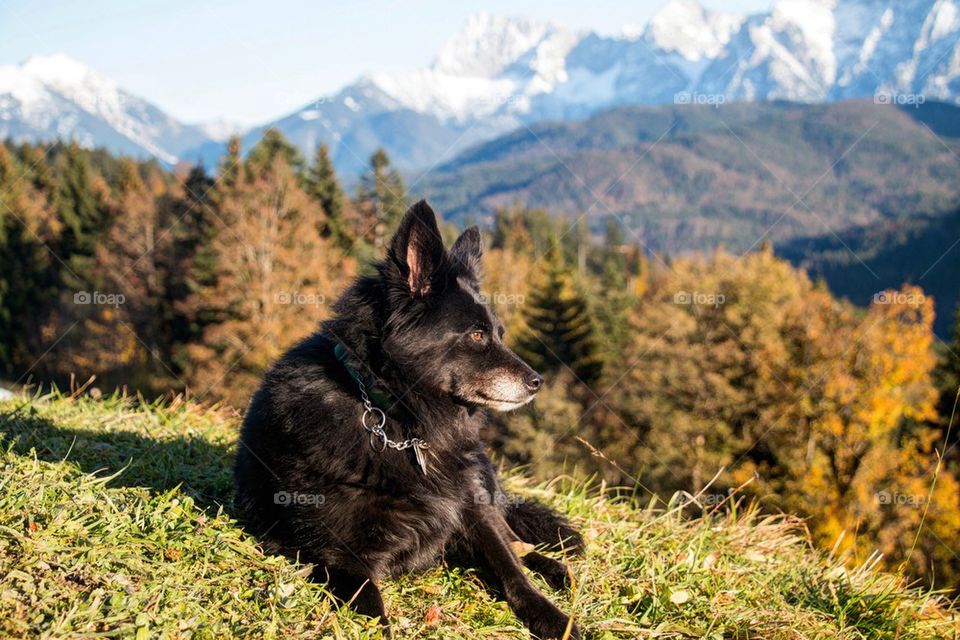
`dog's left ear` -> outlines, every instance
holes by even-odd
[[[462,265],[473,279],[478,283],[482,276],[482,236],[477,226],[471,226],[463,232],[461,236],[457,239],[451,249],[451,257]]]
[[[445,250],[435,214],[425,200],[421,200],[412,206],[405,214],[391,243],[389,258],[398,268],[401,276],[408,286],[412,295],[421,297],[430,293],[434,275],[438,272],[444,263]]]

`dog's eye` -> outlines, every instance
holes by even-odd
[[[483,331],[479,330],[475,330],[468,335],[473,342],[480,343],[484,341],[485,335]]]

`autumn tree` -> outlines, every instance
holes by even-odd
[[[338,255],[330,250],[330,242],[322,238],[313,220],[320,214],[318,205],[301,189],[298,175],[283,154],[277,154],[267,168],[247,165],[247,177],[219,195],[219,212],[211,245],[217,260],[216,281],[200,286],[191,304],[212,320],[206,327],[200,340],[186,349],[191,366],[187,379],[193,393],[200,398],[223,398],[235,406],[244,406],[263,372],[282,351],[314,329],[346,279],[350,278],[355,268],[350,260],[337,262]]]
[[[112,195],[110,228],[98,246],[96,260],[105,293],[122,296],[122,303],[101,310],[100,327],[89,327],[89,334],[111,336],[117,346],[108,358],[93,343],[86,347],[89,352],[98,354],[97,366],[113,370],[112,377],[122,384],[154,393],[177,385],[170,371],[170,341],[171,299],[167,288],[171,264],[173,236],[170,226],[174,221],[166,218],[167,184],[154,167],[150,168],[144,181],[139,166],[133,160],[125,159],[119,164],[118,177]]]

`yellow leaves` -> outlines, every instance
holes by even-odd
[[[621,401],[620,414],[649,427],[634,457],[647,469],[644,481],[696,486],[697,478],[726,464],[725,483],[741,483],[759,474],[750,489],[786,510],[807,516],[816,541],[829,546],[842,537],[840,548],[864,559],[876,548],[893,558],[912,546],[931,478],[934,456],[921,427],[911,422],[932,419],[937,395],[932,382],[932,304],[917,287],[885,292],[865,311],[833,298],[825,289],[814,287],[803,274],[769,254],[749,255],[738,260],[721,253],[709,259],[680,259],[651,283],[653,287],[631,318],[631,341],[623,360],[643,363],[629,377],[629,402]],[[726,301],[717,309],[675,301],[676,292],[695,294],[723,293]],[[960,519],[959,497],[936,491],[947,506],[936,516],[949,524]],[[936,532],[954,548],[960,541],[960,526]],[[706,456],[685,446],[699,437],[707,437]],[[759,457],[727,455],[738,448],[762,453]],[[896,504],[880,505],[878,496],[885,490]],[[921,552],[928,560],[938,553],[931,544]],[[942,470],[945,486],[956,487],[956,480]],[[922,571],[923,559],[913,561]]]

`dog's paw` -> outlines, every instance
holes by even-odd
[[[565,638],[572,640],[581,640],[581,633],[576,624],[571,625],[570,634],[565,636],[570,618],[562,612],[543,596],[536,597],[528,599],[517,613],[528,627],[532,635],[539,640],[561,640]]]
[[[532,571],[538,574],[555,590],[568,590],[571,586],[571,578],[567,566],[561,562],[549,557],[536,552],[531,552],[523,557],[523,563]]]

